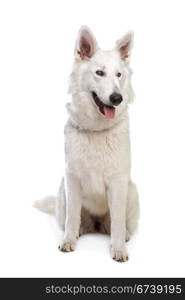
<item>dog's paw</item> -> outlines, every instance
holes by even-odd
[[[122,250],[114,248],[115,247],[111,246],[111,255],[113,259],[119,262],[124,262],[128,261],[128,255],[125,249]]]
[[[76,242],[77,241],[71,240],[63,240],[60,244],[58,248],[60,251],[65,252],[70,252],[75,250]]]

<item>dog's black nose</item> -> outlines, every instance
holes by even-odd
[[[116,106],[120,104],[121,103],[123,99],[121,94],[117,93],[112,93],[114,94],[111,94],[109,98],[110,98],[110,102],[114,105]]]

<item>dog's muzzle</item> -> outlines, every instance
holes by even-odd
[[[117,93],[112,93],[114,94],[111,94],[109,98],[111,103],[115,106],[117,106],[121,103],[123,99],[121,94]]]
[[[116,111],[115,107],[110,105],[110,106],[103,103],[95,92],[92,92],[92,96],[94,100],[95,103],[99,109],[100,112],[104,115],[106,119],[113,119],[115,116],[115,111]],[[115,98],[114,101],[116,102]],[[118,98],[117,101],[118,103]],[[118,105],[117,103],[116,105]]]

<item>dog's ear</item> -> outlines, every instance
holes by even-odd
[[[91,58],[98,48],[98,46],[95,38],[90,29],[86,26],[82,26],[79,31],[75,47],[75,57],[78,59],[85,60],[83,59]]]
[[[125,62],[129,62],[130,57],[132,48],[133,47],[133,43],[134,33],[130,31],[125,35],[122,38],[116,42],[116,48],[119,52],[121,57]]]

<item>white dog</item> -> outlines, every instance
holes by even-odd
[[[66,169],[65,177],[62,181],[56,201],[56,211],[57,219],[64,232],[64,236],[58,248],[62,251],[73,251],[80,234],[96,231],[111,234],[111,252],[112,258],[118,261],[128,261],[128,256],[125,243],[136,228],[139,214],[138,196],[135,184],[131,181],[130,172],[130,144],[127,105],[132,102],[134,97],[131,85],[131,71],[129,67],[130,55],[133,43],[133,34],[129,32],[117,42],[115,48],[109,51],[100,50],[95,38],[89,28],[83,26],[79,32],[75,48],[75,60],[70,80],[70,88],[71,100],[67,105],[69,116],[64,132],[65,136],[65,147]],[[46,212],[52,209],[52,199],[36,202],[37,207]]]

